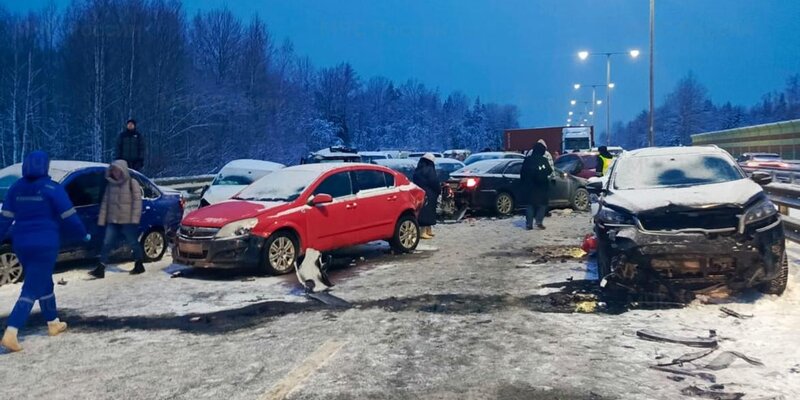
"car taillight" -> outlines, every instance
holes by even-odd
[[[463,178],[460,183],[462,188],[471,189],[473,189],[477,187],[480,182],[480,178]]]

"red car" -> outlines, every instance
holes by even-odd
[[[177,263],[198,267],[259,267],[272,274],[284,274],[292,271],[297,260],[309,247],[321,251],[328,251],[378,240],[387,240],[396,252],[409,252],[415,249],[419,241],[418,212],[425,199],[424,191],[412,183],[403,175],[381,166],[365,164],[309,164],[290,167],[272,173],[248,186],[230,200],[193,211],[183,219],[177,236],[173,257]]]
[[[598,153],[594,152],[583,152],[579,153],[570,153],[559,156],[554,163],[557,168],[563,171],[582,178],[587,179],[597,176],[596,171]]]

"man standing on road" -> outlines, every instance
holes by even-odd
[[[597,175],[601,177],[605,175],[610,167],[612,163],[613,159],[613,155],[609,152],[606,146],[599,146],[599,153],[597,157],[596,170]]]
[[[139,171],[143,168],[145,153],[145,145],[143,136],[138,131],[136,127],[136,121],[133,119],[129,119],[126,124],[126,128],[118,137],[116,153],[116,159],[121,160],[125,160],[130,168]]]
[[[100,208],[98,226],[107,226],[103,246],[101,252],[101,263],[97,268],[90,272],[91,276],[100,279],[104,278],[105,269],[109,261],[109,254],[119,236],[123,236],[134,253],[135,267],[129,274],[140,274],[145,272],[143,264],[144,254],[138,239],[138,231],[142,210],[142,192],[139,183],[131,177],[126,162],[122,160],[115,160],[106,172],[107,185]]]
[[[2,216],[0,216],[0,237],[5,237],[10,228],[13,245],[13,250],[24,269],[25,278],[20,295],[8,318],[8,325],[0,342],[2,346],[13,352],[23,350],[18,341],[18,329],[24,327],[35,302],[38,301],[41,313],[47,322],[49,336],[57,336],[67,329],[67,324],[59,320],[58,316],[52,276],[60,247],[60,226],[65,225],[67,233],[81,237],[87,242],[91,239],[63,187],[49,177],[49,159],[46,153],[39,151],[34,151],[25,158],[22,168],[22,178],[16,181],[9,189],[2,205]]]
[[[538,228],[545,229],[543,221],[546,214],[549,202],[549,178],[553,171],[545,156],[546,150],[545,146],[541,143],[536,143],[531,151],[530,155],[526,157],[523,163],[521,174],[521,182],[528,195],[526,211],[526,230],[532,230],[534,219]]]

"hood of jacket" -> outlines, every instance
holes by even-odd
[[[130,180],[130,174],[127,162],[124,160],[114,160],[111,164],[109,168],[106,172],[106,178],[109,183],[117,185],[122,185]],[[122,172],[122,179],[118,180],[111,175],[112,169],[116,169]]]
[[[48,155],[43,151],[33,151],[25,157],[22,167],[22,171],[23,177],[32,180],[48,176],[49,166],[50,161]]]

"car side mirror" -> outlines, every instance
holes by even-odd
[[[763,171],[755,171],[751,174],[750,178],[756,183],[763,186],[772,183],[773,179],[772,175],[770,173]]]
[[[318,206],[324,204],[331,203],[333,200],[332,196],[328,194],[322,193],[311,196],[306,203],[310,206]]]
[[[601,180],[594,180],[596,181],[591,181],[586,184],[586,188],[588,192],[592,194],[599,195],[603,194],[604,190],[603,185],[603,181]]]

